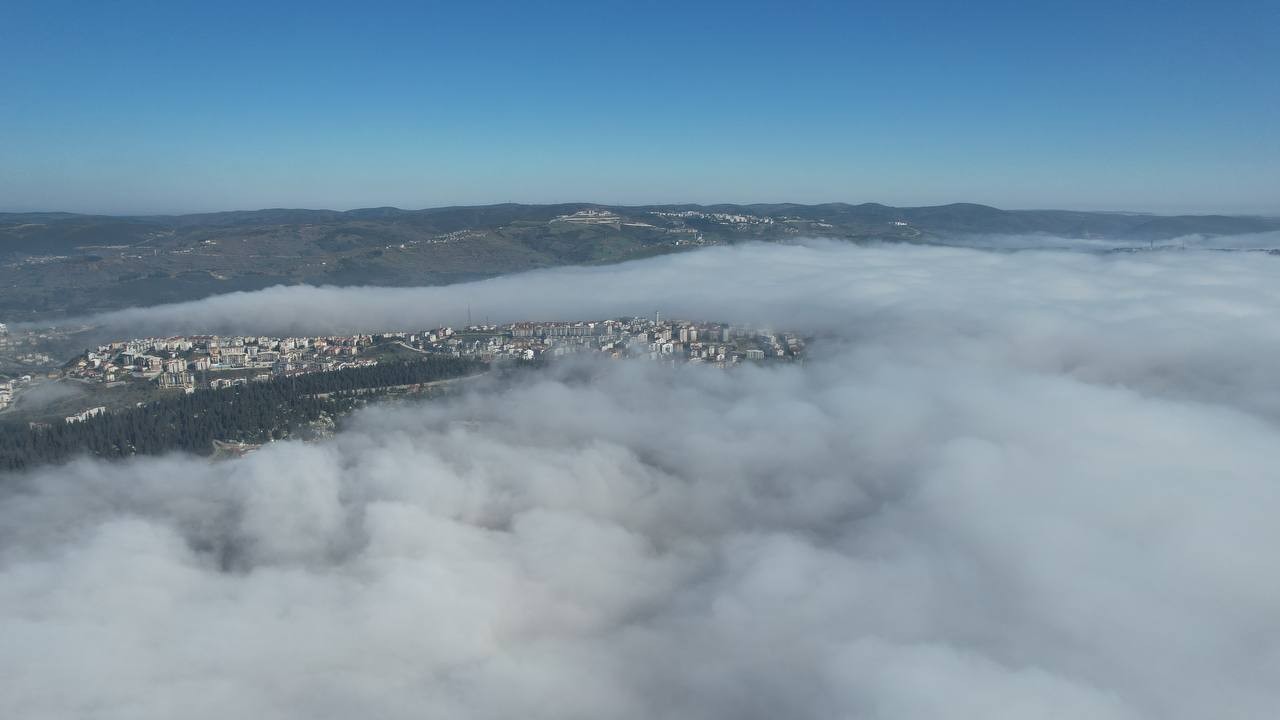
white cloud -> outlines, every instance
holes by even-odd
[[[263,329],[368,319],[399,327],[425,321],[434,307],[481,302],[496,321],[519,315],[584,318],[647,311],[797,326],[822,336],[806,365],[727,371],[613,362],[552,371],[512,386],[488,385],[448,403],[376,408],[323,445],[277,444],[241,460],[215,463],[180,456],[112,464],[83,461],[11,479],[0,510],[0,668],[7,681],[0,714],[15,717],[599,717],[1148,718],[1265,717],[1280,701],[1280,576],[1272,557],[1280,508],[1280,404],[1269,368],[1280,344],[1280,259],[1257,254],[1181,253],[1129,257],[894,247],[859,248],[820,243],[719,249],[615,267],[535,273],[461,287],[415,290],[281,290],[117,316],[118,323],[219,322],[252,308]]]

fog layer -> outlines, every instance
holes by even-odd
[[[1260,718],[1280,707],[1280,525],[1280,406],[1271,369],[1280,347],[1280,257],[1188,252],[1111,256],[821,244],[717,249],[619,266],[535,273],[461,287],[418,290],[280,289],[116,316],[115,323],[228,323],[241,312],[264,329],[377,322],[411,328],[460,300],[501,319],[651,312],[800,328],[817,336],[806,364],[724,370],[633,362],[570,362],[509,385],[488,384],[448,402],[370,409],[325,444],[278,443],[240,460],[216,463],[180,456],[110,464],[86,460],[7,479],[0,509],[0,715],[8,717],[588,718]]]
[[[1230,284],[1243,280],[1269,281],[1270,276],[1248,277],[1259,264],[1269,265],[1266,253],[1189,250],[1104,254],[1073,252],[1076,241],[1002,236],[962,240],[999,248],[1019,248],[1031,242],[1058,250],[995,253],[936,246],[889,245],[858,247],[843,242],[812,240],[797,244],[751,244],[713,248],[606,266],[555,268],[463,284],[419,288],[278,286],[259,291],[231,293],[191,302],[113,312],[87,319],[119,333],[214,332],[314,333],[367,331],[371,327],[414,329],[432,325],[495,322],[534,319],[577,319],[621,315],[711,315],[738,322],[782,322],[815,331],[854,315],[880,314],[906,302],[919,311],[955,312],[958,304],[975,309],[989,302],[1127,302],[1165,301],[1187,294],[1187,285]],[[1154,283],[1136,282],[1135,272]]]

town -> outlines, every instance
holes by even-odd
[[[61,334],[53,330],[36,331],[34,330],[11,334],[6,323],[0,323],[0,411],[7,410],[21,392],[31,387],[34,380],[48,377],[45,370],[56,362],[53,356],[39,349],[52,338]],[[54,371],[53,376],[61,375]]]
[[[600,353],[611,358],[643,358],[674,363],[702,363],[725,368],[742,362],[795,361],[803,358],[805,342],[798,334],[711,322],[664,320],[657,314],[652,318],[565,322],[520,322],[501,325],[471,325],[455,331],[451,326],[419,331],[395,331],[348,335],[292,337],[191,335],[120,340],[102,344],[67,363],[63,372],[67,378],[110,385],[137,381],[152,382],[159,388],[191,392],[198,388],[218,388],[278,377],[374,365],[389,359],[405,360],[419,355],[439,355],[475,359],[483,362],[530,361],[580,353]]]

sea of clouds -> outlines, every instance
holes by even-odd
[[[0,480],[0,716],[30,718],[510,718],[1262,718],[1280,706],[1280,400],[1274,362],[1280,355],[1280,256],[1187,250],[1124,255],[810,243],[713,249],[608,267],[552,270],[439,289],[281,288],[114,314],[100,321],[136,332],[233,329],[293,333],[457,322],[469,304],[476,319],[583,319],[649,313],[800,329],[814,338],[806,364],[732,369],[606,361],[562,363],[513,383],[494,380],[447,401],[370,408],[326,443],[277,443],[240,460],[215,462],[180,456],[111,463],[84,460]]]

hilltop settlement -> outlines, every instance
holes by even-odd
[[[521,322],[502,325],[472,325],[456,331],[450,326],[418,331],[392,331],[366,334],[291,337],[194,335],[129,339],[105,343],[66,364],[65,377],[110,385],[137,381],[153,382],[157,388],[193,391],[198,388],[218,388],[282,377],[371,366],[389,358],[406,359],[420,354],[472,359],[486,363],[556,357],[576,353],[601,353],[613,358],[644,358],[680,363],[707,363],[721,368],[748,361],[793,361],[803,356],[804,340],[794,333],[727,325],[722,323],[664,320],[657,315],[651,319],[645,318],[568,322]]]
[[[712,322],[670,320],[655,317],[565,322],[527,322],[327,336],[184,335],[114,340],[83,351],[61,366],[47,364],[53,353],[88,329],[25,330],[7,337],[0,331],[0,366],[9,377],[0,387],[0,447],[0,472],[67,460],[83,453],[111,459],[176,451],[218,455],[241,454],[278,439],[324,437],[342,416],[373,401],[453,392],[462,382],[499,368],[498,377],[516,377],[523,366],[575,355],[728,368],[747,364],[800,362],[805,356],[805,339],[794,333]]]

